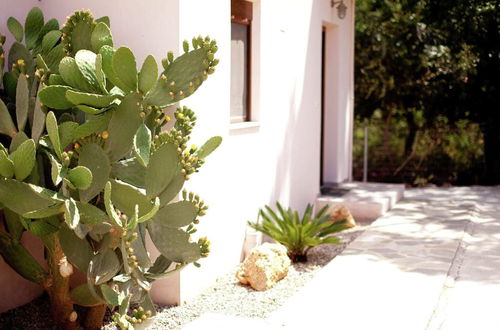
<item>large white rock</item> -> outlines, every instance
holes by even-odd
[[[269,289],[278,281],[286,276],[291,262],[287,254],[286,248],[282,244],[265,243],[252,249],[250,253],[241,265],[236,274],[236,278],[243,284],[248,284],[256,290],[261,291]]]

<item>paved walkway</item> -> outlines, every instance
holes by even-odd
[[[320,271],[318,275],[266,321],[256,321],[251,324],[246,320],[231,318],[219,319],[216,323],[219,329],[296,329],[319,330],[325,329],[358,330],[370,329],[397,330],[479,330],[500,329],[500,188],[475,188],[440,188],[407,190],[404,199],[391,211],[377,220],[341,254]],[[201,320],[206,328],[214,317],[208,316]]]

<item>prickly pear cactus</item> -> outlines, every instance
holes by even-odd
[[[12,17],[7,22],[9,30],[16,40],[9,51],[7,72],[0,71],[3,82],[0,104],[0,198],[5,231],[0,231],[0,255],[22,276],[45,287],[55,307],[54,317],[63,328],[98,327],[107,305],[114,313],[113,320],[123,328],[133,329],[135,324],[144,322],[156,312],[148,293],[154,280],[170,275],[208,255],[210,242],[205,238],[193,239],[197,224],[208,208],[196,194],[184,191],[176,198],[191,175],[199,171],[207,156],[221,144],[221,137],[213,137],[200,147],[188,146],[189,138],[196,122],[196,115],[186,106],[169,112],[166,108],[193,94],[215,69],[217,44],[208,37],[193,38],[191,45],[184,43],[184,53],[175,59],[171,52],[161,61],[162,71],[158,71],[158,63],[150,54],[139,67],[133,52],[127,47],[115,48],[107,16],[96,21],[89,11],[80,11],[70,15],[60,31],[56,20],[45,22],[41,11],[35,7],[28,15],[24,26]],[[44,270],[21,244],[20,239],[25,231],[30,231],[41,238],[46,247],[49,270]],[[76,269],[86,275],[88,281],[70,290],[69,278]],[[148,234],[161,254],[156,260],[151,260],[145,244]],[[74,304],[89,307],[86,320],[79,320]],[[4,62],[3,35],[0,39],[0,64]],[[126,314],[131,304],[138,305],[132,316]]]

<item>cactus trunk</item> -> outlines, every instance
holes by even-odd
[[[58,233],[54,233],[45,238],[45,242],[50,252],[48,254],[48,262],[50,275],[51,279],[46,289],[50,299],[52,315],[53,319],[60,328],[65,330],[76,329],[78,328],[77,318],[75,318],[76,313],[73,307],[73,303],[70,297],[69,290],[70,288],[69,283],[70,277],[62,277],[59,270],[60,267],[59,262],[66,257],[63,252],[59,239]]]
[[[85,318],[84,327],[85,329],[94,330],[102,329],[104,317],[106,312],[106,306],[105,304],[101,304],[93,307],[90,307],[87,312],[87,314]]]

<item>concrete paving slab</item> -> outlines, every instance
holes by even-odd
[[[260,319],[255,319],[240,317],[231,316],[213,313],[205,313],[195,320],[182,328],[184,330],[247,330],[279,330],[267,322]]]

